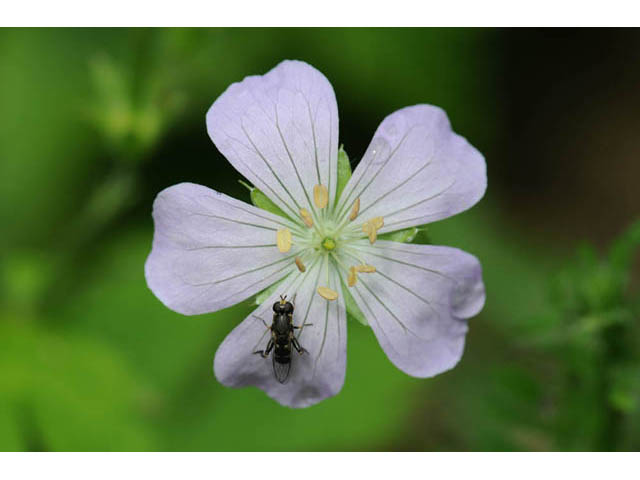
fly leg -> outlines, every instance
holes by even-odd
[[[252,352],[255,354],[260,354],[262,358],[267,358],[274,347],[275,345],[273,339],[270,339],[267,345],[266,350],[260,350]]]
[[[264,325],[267,329],[270,329],[270,327],[263,318],[260,317],[256,315],[251,315],[255,318],[261,320]]]
[[[295,337],[294,335],[291,339],[291,342],[294,347],[299,354],[301,355],[304,353],[308,353],[308,351],[301,346]]]

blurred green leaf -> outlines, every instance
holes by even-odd
[[[151,395],[129,371],[116,352],[97,342],[78,336],[47,333],[28,325],[4,320],[0,325],[0,369],[3,373],[3,381],[0,385],[0,397],[11,412],[11,418],[0,417],[9,436],[2,435],[6,448],[66,451],[73,450],[93,451],[112,450],[144,450],[153,448],[153,442],[141,419],[144,397]]]
[[[637,256],[640,249],[640,220],[637,220],[629,226],[627,230],[617,237],[610,249],[609,256],[609,260],[615,272],[623,276],[625,283],[628,279],[634,257]]]
[[[150,251],[152,232],[147,230],[129,232],[123,236],[112,239],[92,262],[92,268],[85,272],[84,282],[75,293],[73,300],[54,315],[64,319],[72,331],[85,335],[96,334],[105,341],[117,347],[131,365],[135,365],[138,373],[148,379],[159,393],[160,407],[171,400],[167,397],[186,380],[185,376],[193,368],[205,366],[211,380],[213,374],[211,368],[215,342],[221,338],[233,320],[238,322],[246,316],[244,305],[228,309],[213,315],[204,315],[189,317],[173,312],[164,306],[149,290],[144,279],[144,263]]]

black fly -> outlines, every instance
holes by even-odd
[[[291,366],[292,356],[291,345],[301,355],[307,351],[299,343],[294,334],[294,329],[298,329],[302,327],[293,325],[293,320],[294,304],[286,300],[286,296],[281,295],[280,300],[273,305],[273,318],[271,327],[265,324],[271,333],[271,337],[268,342],[265,350],[259,350],[252,353],[259,354],[266,359],[273,350],[272,361],[274,374],[277,380],[281,383],[285,383],[289,375]],[[295,303],[295,294],[293,299]],[[312,324],[304,324],[308,326]]]

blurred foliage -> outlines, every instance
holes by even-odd
[[[263,73],[284,58],[300,58],[318,67],[332,81],[340,107],[341,136],[354,166],[382,118],[397,108],[426,101],[445,108],[454,126],[487,156],[491,183],[491,158],[507,128],[496,105],[500,91],[494,79],[499,53],[492,48],[497,32],[484,30],[306,29],[0,29],[0,220],[4,226],[0,242],[0,450],[452,450],[640,449],[638,304],[637,287],[630,279],[640,230],[637,224],[615,241],[605,256],[587,245],[567,264],[567,246],[538,245],[511,224],[493,190],[473,210],[427,228],[400,232],[400,240],[460,246],[482,259],[488,301],[482,314],[471,320],[465,355],[456,369],[430,380],[411,379],[391,365],[367,327],[350,320],[347,377],[341,394],[306,410],[283,409],[257,389],[231,390],[218,384],[212,374],[213,353],[229,331],[251,311],[250,301],[211,315],[184,317],[165,308],[146,287],[142,268],[152,241],[151,204],[160,189],[182,181],[195,181],[247,201],[256,196],[238,185],[239,178],[207,138],[204,116],[211,103],[231,83],[251,74]]]

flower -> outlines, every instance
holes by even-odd
[[[154,201],[155,235],[145,269],[148,286],[167,307],[186,315],[214,312],[244,300],[277,283],[263,303],[226,337],[215,355],[214,374],[221,383],[234,387],[256,385],[284,406],[307,407],[339,392],[345,380],[347,302],[355,302],[351,309],[360,310],[390,360],[401,370],[415,377],[429,377],[450,369],[461,359],[467,327],[466,320],[481,311],[485,297],[480,264],[474,256],[454,248],[393,242],[379,236],[445,218],[472,207],[483,195],[487,184],[484,157],[463,138],[452,131],[444,110],[428,105],[416,105],[398,110],[385,118],[346,186],[343,163],[339,165],[337,104],[331,84],[319,71],[301,61],[284,61],[263,76],[251,76],[230,86],[212,105],[206,117],[209,136],[229,162],[271,200],[274,214],[199,185],[184,183],[164,189]],[[253,353],[266,347],[274,304],[282,294],[295,299],[294,322],[298,341],[308,353],[293,355],[290,377],[284,385],[275,378],[271,361]]]

